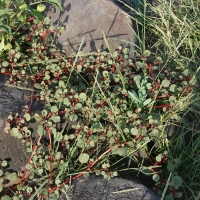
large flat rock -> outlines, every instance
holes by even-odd
[[[3,132],[6,125],[6,121],[9,114],[11,113],[14,115],[17,113],[21,113],[24,106],[30,104],[31,87],[26,87],[28,88],[22,87],[10,87],[6,85],[6,81],[7,81],[9,77],[5,75],[0,74],[0,160],[6,159],[8,162],[10,171],[11,170],[18,171],[22,170],[20,169],[25,166],[29,157],[27,151],[26,153],[26,148],[23,144],[22,146],[21,140],[13,137],[8,133]],[[34,100],[33,101],[33,109],[31,110],[37,110],[38,104],[39,103]]]
[[[61,26],[65,26],[66,30],[54,43],[59,47],[63,47],[66,51],[67,55],[74,54],[78,51],[82,39],[84,36],[84,42],[82,50],[84,53],[88,53],[94,51],[98,49],[106,49],[107,47],[105,43],[102,35],[102,31],[104,32],[109,41],[110,46],[114,51],[120,44],[129,47],[133,50],[134,46],[121,41],[122,40],[134,43],[136,39],[132,30],[131,20],[127,15],[120,7],[116,5],[116,0],[59,0],[63,8],[63,12],[54,6],[50,6],[45,14],[47,16],[51,19],[51,23],[56,27]]]
[[[102,177],[92,176],[88,177],[90,178],[80,178],[73,183],[72,186],[72,194],[67,196],[71,196],[70,200],[160,200],[160,197],[158,196],[152,191],[143,185],[142,184],[127,180],[119,178],[111,178],[110,180],[106,180]],[[67,200],[66,196],[63,192],[62,198],[61,196],[59,200]]]

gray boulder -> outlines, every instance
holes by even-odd
[[[80,178],[73,182],[72,187],[72,194],[67,196],[67,195],[63,193],[59,200],[69,200],[67,199],[74,200],[158,200],[161,198],[158,196],[152,191],[143,185],[135,182],[119,178],[111,178],[110,180],[106,180],[101,177],[95,176],[91,176],[87,178]]]
[[[89,53],[98,49],[106,49],[107,47],[105,43],[102,34],[102,30],[106,36],[109,40],[110,45],[113,51],[120,45],[127,46],[134,50],[134,44],[136,40],[132,28],[130,17],[121,9],[115,4],[117,0],[59,0],[62,6],[63,12],[54,6],[50,6],[44,14],[51,19],[51,22],[55,27],[60,26],[66,26],[66,31],[56,40],[54,40],[54,44],[59,47],[61,47],[66,50],[67,55],[74,54],[78,51],[82,38],[84,37],[83,45],[81,50],[85,53]],[[122,41],[132,42],[132,45],[131,45]]]
[[[6,82],[9,78],[8,76],[0,74],[0,79],[0,158],[1,160],[6,159],[9,163],[9,169],[20,171],[22,167],[23,167],[27,164],[28,154],[24,145],[22,145],[21,140],[18,139],[11,136],[11,135],[4,132],[4,129],[6,125],[5,123],[9,114],[11,113],[14,115],[17,113],[21,113],[24,106],[26,105],[30,105],[30,101],[31,91],[32,86],[30,85],[26,87],[22,87],[8,86]],[[32,110],[37,110],[41,108],[41,104],[33,99]]]

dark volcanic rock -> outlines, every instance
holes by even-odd
[[[80,178],[74,182],[73,181],[72,188],[72,192],[71,197],[69,194],[71,200],[159,200],[160,198],[153,192],[149,189],[143,185],[135,182],[119,178],[111,178],[110,180],[106,180],[101,177],[95,176],[91,176],[88,178]],[[63,194],[60,198],[60,200],[67,200],[66,195],[67,194]]]

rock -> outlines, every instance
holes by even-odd
[[[119,178],[111,178],[109,181],[97,176],[91,176],[88,178],[80,178],[73,182],[72,183],[72,193],[73,194],[69,195],[71,200],[116,200],[120,199],[125,200],[158,200],[161,198],[158,196],[152,191],[143,185],[135,182]],[[65,200],[67,199],[67,195],[63,193],[59,200]]]
[[[21,111],[22,106],[26,105],[28,103],[28,99],[25,99],[24,96],[29,95],[30,95],[31,92],[27,90],[23,90],[19,89],[16,87],[9,87],[5,85],[6,81],[10,77],[1,74],[0,77],[0,114],[1,118],[6,118],[9,114],[11,112],[14,114]]]
[[[31,87],[29,88],[24,89],[20,89],[17,87],[9,87],[5,85],[5,84],[9,77],[1,74],[0,77],[0,160],[6,159],[8,161],[9,165],[9,169],[20,171],[22,167],[23,167],[27,164],[28,156],[25,146],[22,145],[21,140],[13,137],[11,135],[4,132],[5,124],[7,117],[10,113],[14,114],[23,112],[22,111],[22,107],[26,105],[29,105],[30,101],[30,98],[25,98],[25,96],[30,96],[31,94]],[[38,104],[37,102],[33,101],[33,107],[36,111],[36,108]]]
[[[115,4],[116,0],[64,0],[59,0],[63,8],[63,12],[54,6],[49,6],[45,15],[51,19],[51,23],[56,27],[61,26],[65,26],[66,30],[57,40],[53,40],[57,47],[63,47],[66,51],[66,55],[75,54],[78,50],[82,39],[84,36],[84,42],[81,50],[85,53],[89,53],[98,49],[106,49],[107,47],[105,43],[102,35],[102,31],[104,32],[109,41],[111,49],[114,50],[121,44],[130,48],[134,50],[134,46],[121,41],[120,40],[131,42],[133,44],[135,43],[136,39],[132,30],[130,17],[121,9]],[[130,56],[134,56],[133,52]]]

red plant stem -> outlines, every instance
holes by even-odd
[[[111,151],[114,147],[112,147],[110,148],[97,158],[91,165],[87,167],[87,169],[81,172],[77,175],[72,178],[71,180],[74,180],[82,176],[84,172],[88,172],[86,171],[90,170],[90,168],[94,166],[103,156]],[[70,182],[70,181],[68,178],[64,183],[59,186],[62,187],[66,184]],[[47,192],[52,193],[57,189],[57,186],[53,188],[50,188],[52,189]]]
[[[106,151],[93,162],[89,167],[90,168],[94,166],[104,155],[111,151],[114,147],[109,148],[107,151]]]
[[[152,165],[154,165],[154,163],[152,159],[151,158],[151,157],[147,151],[146,149],[145,151],[146,153],[148,158]]]
[[[21,120],[23,118],[19,118],[17,119],[13,120],[15,121],[10,122],[10,125],[14,124],[16,122]]]
[[[33,157],[35,152],[37,151],[39,144],[42,138],[42,136],[40,136],[38,140],[37,145],[35,145],[34,149],[27,163],[28,164],[29,164]],[[27,171],[26,167],[25,166],[24,172],[21,179],[23,180],[25,176]]]
[[[52,145],[51,134],[51,130],[48,126],[47,128],[47,132],[49,137],[50,147],[49,145],[51,155],[50,156],[50,180],[52,180],[52,173],[53,169],[52,164],[53,157],[52,152]]]
[[[9,72],[0,72],[0,74],[5,74],[10,76],[12,74]]]
[[[31,174],[30,174],[25,178],[24,178],[26,174],[27,170],[25,166],[25,168],[23,174],[20,181],[19,180],[19,184],[18,182],[17,184],[14,188],[13,186],[13,190],[17,188],[17,186],[23,182],[24,181],[28,179]],[[35,151],[36,152],[40,142],[42,138],[42,136],[40,136],[38,140],[37,145],[35,145],[34,149],[27,163],[28,164],[29,164],[33,157]]]
[[[151,77],[152,78],[154,83],[154,87],[157,88],[157,84],[153,73],[153,68],[152,70],[153,66],[152,65],[148,65],[147,63],[147,68],[149,69],[149,73]]]
[[[167,94],[164,96],[158,96],[155,98],[160,99],[165,98],[169,98],[170,96],[171,95]]]
[[[12,186],[12,191],[14,191],[17,187],[19,185],[24,181],[28,179],[30,177],[31,173],[26,177],[26,178],[22,180],[22,178],[13,188]],[[11,190],[10,190],[6,193],[9,194],[11,193]]]
[[[156,166],[162,164],[162,163],[166,163],[167,162],[167,158],[168,157],[164,156],[163,160],[159,161],[161,162],[157,162],[153,165]]]
[[[162,108],[167,107],[169,109],[172,107],[168,104],[162,104],[164,105],[154,106],[154,108]]]
[[[146,153],[148,158],[152,165],[153,166],[157,166],[163,163],[166,163],[167,162],[167,158],[165,154],[164,157],[160,162],[156,162],[154,163],[151,157],[147,151],[146,149],[145,151]],[[154,171],[158,172],[158,169],[156,168],[155,167]]]
[[[36,29],[37,29],[38,26],[36,25],[34,25],[32,30],[28,37],[27,36],[26,41],[28,41],[32,38],[31,37]]]

